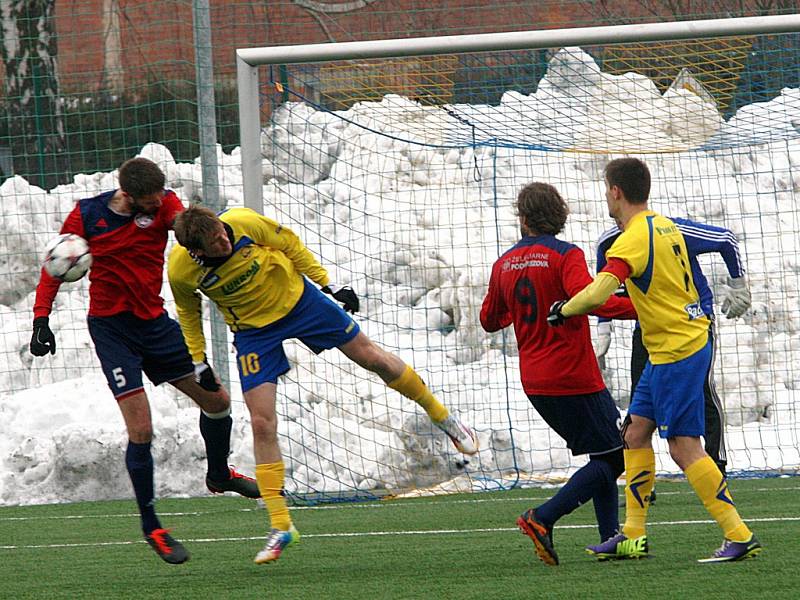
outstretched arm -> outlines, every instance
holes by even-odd
[[[593,281],[588,269],[583,253],[580,249],[576,248],[565,256],[563,279],[564,287],[569,297],[573,299],[579,296],[590,286],[595,286],[579,300],[580,305],[588,307],[588,311],[576,314],[582,314],[591,313],[602,317],[624,319],[636,319],[636,313],[629,298],[613,295],[619,286],[619,281],[610,276],[608,280],[598,284],[596,279]],[[610,279],[616,280],[616,285],[606,295],[607,288],[612,285]]]

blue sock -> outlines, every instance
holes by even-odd
[[[146,535],[155,529],[162,528],[154,508],[154,468],[150,442],[144,443],[136,443],[129,441],[126,452],[125,461],[134,490],[141,517],[143,531]]]
[[[208,465],[207,474],[213,481],[227,481],[230,477],[227,461],[230,451],[230,437],[232,425],[232,419],[229,413],[221,418],[211,418],[201,410],[200,417],[200,431],[205,444]]]
[[[579,506],[590,499],[594,499],[595,510],[601,534],[608,531],[616,532],[618,528],[618,511],[616,479],[613,475],[613,469],[608,462],[593,457],[585,466],[578,470],[560,490],[548,501],[536,508],[536,518],[551,529],[558,519],[572,512]],[[613,503],[610,501],[613,494]]]

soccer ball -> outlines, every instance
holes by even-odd
[[[73,234],[61,234],[49,242],[46,247],[46,252],[43,266],[46,272],[53,277],[65,282],[74,282],[83,277],[88,271],[92,263],[92,257],[90,253],[88,242],[80,236]]]

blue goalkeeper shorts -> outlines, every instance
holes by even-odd
[[[128,311],[111,316],[89,316],[87,320],[89,332],[94,342],[97,355],[111,391],[118,400],[137,393],[143,388],[142,371],[156,385],[184,378],[194,373],[193,364],[178,323],[165,313],[154,319],[140,319]]]
[[[708,342],[701,350],[686,358],[672,363],[654,365],[648,360],[636,388],[628,412],[651,420],[656,423],[660,437],[667,438],[678,436],[698,437],[705,434],[705,405],[704,386],[709,369],[712,352],[712,342],[710,338]]]
[[[289,371],[290,366],[282,345],[283,340],[297,338],[316,354],[328,349],[341,346],[357,336],[360,329],[353,319],[336,303],[305,279],[305,289],[299,301],[287,315],[275,322],[260,328],[239,331],[234,333],[234,345],[237,351],[237,362],[242,390],[246,392],[263,383],[277,383],[278,377]]]

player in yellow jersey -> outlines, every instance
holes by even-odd
[[[176,303],[179,320],[189,351],[196,361],[205,360],[205,341],[202,329],[199,291],[218,306],[233,333],[244,400],[250,412],[253,433],[257,483],[270,515],[271,527],[264,549],[255,556],[255,563],[264,563],[277,560],[286,546],[300,537],[292,523],[282,491],[284,484],[284,467],[277,435],[276,393],[278,377],[290,369],[282,344],[285,339],[297,338],[316,353],[336,347],[354,362],[376,374],[390,387],[419,404],[427,413],[435,425],[446,433],[460,452],[474,455],[478,450],[478,441],[474,433],[434,397],[417,373],[397,356],[384,350],[371,341],[348,314],[359,311],[359,299],[351,288],[337,286],[330,281],[328,274],[294,232],[248,208],[232,208],[218,215],[205,207],[193,206],[178,215],[174,226],[177,242],[169,257],[168,276]],[[343,304],[344,309],[330,299],[327,294]]]
[[[626,476],[626,520],[621,533],[598,545],[588,547],[587,551],[602,560],[647,557],[646,515],[655,479],[655,457],[652,445],[652,434],[657,428],[661,438],[667,439],[670,455],[682,470],[709,512],[723,530],[725,538],[721,547],[710,557],[698,562],[721,562],[742,560],[760,553],[761,545],[741,519],[730,495],[725,477],[704,450],[700,437],[705,430],[703,384],[711,356],[711,344],[708,333],[709,316],[704,314],[693,279],[685,241],[674,222],[648,209],[650,174],[646,165],[636,158],[612,160],[605,169],[606,197],[610,216],[616,220],[623,232],[606,253],[607,263],[593,283],[569,300],[553,303],[547,321],[554,326],[562,324],[566,318],[587,313],[599,306],[624,282],[637,313],[649,359],[634,394],[623,429]]]

